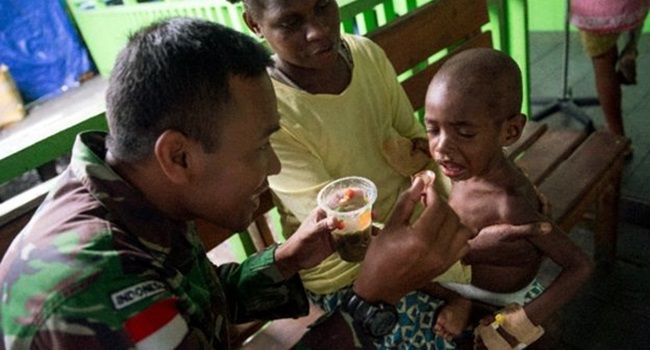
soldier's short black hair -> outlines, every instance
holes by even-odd
[[[219,144],[218,135],[225,118],[220,110],[230,99],[229,79],[234,76],[256,77],[266,73],[266,67],[272,64],[269,52],[251,37],[214,22],[190,18],[173,18],[153,23],[131,35],[128,44],[119,54],[110,77],[106,100],[106,111],[110,133],[106,145],[112,154],[123,161],[139,161],[150,155],[160,134],[169,129],[175,129],[200,142],[207,152],[215,151]]]

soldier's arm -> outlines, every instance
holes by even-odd
[[[226,264],[219,267],[218,272],[225,291],[229,309],[235,324],[257,319],[267,320],[308,315],[309,305],[301,280],[297,274],[285,279],[275,263],[274,254],[277,246],[273,246],[249,258],[240,264]]]

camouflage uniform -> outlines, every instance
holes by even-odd
[[[70,166],[62,175],[31,221],[13,242],[0,265],[1,296],[0,305],[0,333],[7,349],[52,348],[122,349],[149,346],[156,349],[173,348],[228,348],[228,325],[255,319],[269,319],[300,316],[308,313],[308,303],[300,279],[296,276],[287,281],[283,280],[274,263],[274,247],[265,251],[239,265],[231,264],[215,267],[208,259],[191,222],[172,221],[156,209],[105,164],[105,133],[91,132],[79,135],[75,143]]]

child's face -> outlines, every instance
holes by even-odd
[[[443,174],[455,181],[467,180],[475,176],[485,176],[489,174],[499,157],[503,157],[502,144],[505,134],[505,122],[498,123],[494,120],[505,120],[500,116],[492,116],[487,108],[477,96],[465,95],[449,90],[444,82],[432,84],[427,93],[425,108],[425,124],[429,140],[429,147],[431,155],[439,165]]]

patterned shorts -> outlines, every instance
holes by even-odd
[[[437,337],[433,329],[436,318],[436,310],[444,302],[425,293],[416,291],[408,294],[402,298],[396,307],[399,314],[399,324],[395,327],[393,332],[380,340],[376,340],[375,344],[378,349],[435,349],[440,350],[451,349],[455,349],[455,345],[442,339],[444,338]],[[340,305],[341,299],[349,287],[341,290],[333,294],[319,295],[308,293],[312,302],[326,311],[332,311]]]
[[[456,345],[437,336],[433,330],[437,316],[436,312],[439,307],[443,305],[443,301],[433,297],[423,292],[416,291],[408,294],[400,300],[396,307],[399,314],[399,323],[391,333],[380,340],[376,340],[375,344],[378,349],[430,349],[441,350],[456,349]],[[341,304],[341,299],[350,287],[346,287],[333,294],[319,295],[308,292],[308,296],[313,303],[321,307],[324,311],[329,312],[337,308]],[[525,302],[529,302],[543,292],[543,287],[538,281],[534,281],[532,287],[526,295]]]

